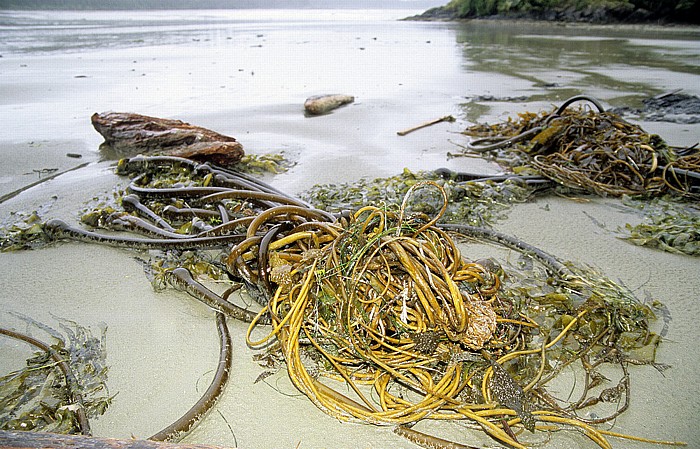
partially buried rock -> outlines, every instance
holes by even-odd
[[[305,111],[311,115],[320,115],[325,114],[341,106],[354,102],[354,98],[353,96],[338,94],[334,94],[332,95],[322,95],[309,97],[304,104]]]
[[[117,158],[134,156],[138,154],[159,154],[189,158],[194,160],[228,166],[240,161],[244,154],[243,147],[235,138],[217,133],[208,129],[177,120],[159,118],[130,113],[109,112],[105,113],[96,113],[90,118],[94,127],[106,140],[100,147],[103,156],[110,158]]]

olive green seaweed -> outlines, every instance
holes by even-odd
[[[700,208],[696,202],[684,201],[669,197],[662,197],[653,199],[623,198],[625,204],[641,211],[644,218],[644,222],[634,225],[626,224],[624,230],[621,230],[621,238],[636,245],[657,248],[668,252],[693,256],[700,256]]]
[[[444,179],[435,172],[429,171],[413,172],[405,168],[402,174],[390,177],[372,179],[364,178],[348,183],[316,185],[302,194],[303,198],[319,209],[335,212],[358,209],[367,204],[384,204],[387,208],[397,210],[409,189],[418,183],[425,181],[434,181],[444,188],[448,198],[448,207],[441,221],[451,223],[463,223],[475,226],[491,226],[496,222],[506,218],[508,211],[514,203],[522,203],[531,198],[535,192],[534,188],[516,180],[508,180],[499,183],[490,181],[476,182],[461,182],[451,179]],[[441,207],[441,200],[434,192],[418,191],[412,201],[412,211],[435,215]]]
[[[148,277],[159,291],[169,287],[183,290],[225,316],[250,323],[245,338],[250,347],[261,352],[260,360],[283,360],[293,384],[323,411],[336,418],[392,426],[412,441],[421,441],[430,447],[457,447],[456,444],[410,428],[417,420],[455,420],[484,432],[502,444],[523,449],[542,440],[542,433],[575,427],[604,449],[611,448],[607,436],[653,441],[610,432],[606,428],[629,407],[634,372],[630,365],[650,365],[660,371],[667,367],[654,361],[665,331],[657,332],[656,314],[666,309],[652,300],[639,301],[632,291],[592,268],[561,260],[518,239],[488,228],[505,216],[514,203],[527,201],[538,191],[532,177],[499,176],[490,180],[463,180],[468,174],[406,171],[394,177],[315,187],[295,199],[248,175],[174,157],[136,157],[118,162],[117,174],[131,178],[125,189],[84,208],[80,227],[56,219],[42,223],[37,214],[23,215],[17,228],[8,228],[4,241],[9,250],[69,239],[139,250],[138,256]],[[23,376],[11,375],[0,386],[6,386],[8,403],[18,403],[30,384],[44,385],[48,377],[58,377],[44,356]],[[58,339],[56,351],[82,344],[89,336],[70,321],[59,325],[66,336]],[[84,381],[86,402],[103,411],[110,399],[100,381]],[[469,245],[475,241],[503,248],[510,256],[504,259],[471,259]],[[561,383],[574,372],[577,397],[560,398]],[[204,402],[210,406],[223,391],[224,377]],[[215,282],[229,290],[219,296],[204,285]],[[107,375],[103,364],[93,363],[93,372]],[[222,359],[230,361],[227,345],[222,345]],[[56,410],[63,410],[60,400],[49,401]],[[41,384],[33,376],[46,371]],[[187,420],[187,431],[199,422]],[[95,400],[89,392],[102,392]],[[33,321],[35,327],[50,329]]]
[[[77,415],[78,407],[83,408],[87,418],[99,416],[105,412],[112,400],[107,388],[106,341],[106,328],[102,328],[99,336],[94,336],[90,329],[68,319],[56,318],[60,331],[54,329],[49,326],[19,314],[14,314],[28,325],[32,331],[46,334],[53,343],[47,346],[70,366],[71,373],[75,378],[75,382],[71,382],[59,368],[55,358],[48,352],[40,350],[27,360],[25,367],[0,377],[0,429],[73,434],[82,432]],[[72,401],[77,395],[81,398],[80,404],[76,404]],[[6,338],[14,333],[9,331],[1,337]]]

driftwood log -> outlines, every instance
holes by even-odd
[[[101,147],[102,154],[108,158],[130,157],[140,154],[162,154],[188,158],[202,162],[211,162],[219,165],[228,166],[240,161],[244,154],[243,146],[234,138],[178,120],[166,119],[130,113],[107,112],[93,114],[91,118],[94,129],[103,136],[105,140]]]
[[[146,440],[126,439],[99,438],[76,435],[68,435],[49,433],[0,431],[0,448],[15,448],[38,449],[50,448],[71,449],[220,449],[220,447],[207,445],[202,445],[167,443]]]

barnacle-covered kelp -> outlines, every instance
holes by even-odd
[[[462,186],[455,179],[403,177],[389,200],[374,202],[364,196],[362,206],[344,205],[336,212],[323,211],[244,174],[173,157],[139,157],[119,162],[119,173],[131,177],[123,196],[114,204],[88,213],[80,227],[50,219],[40,227],[48,239],[68,239],[148,251],[147,272],[158,288],[168,285],[184,290],[216,311],[221,343],[220,368],[230,359],[223,315],[249,323],[246,342],[272,360],[284,360],[291,382],[319,408],[335,418],[397,427],[397,433],[436,448],[454,444],[409,428],[419,420],[455,420],[486,433],[503,445],[523,449],[547,432],[575,428],[603,448],[610,448],[609,436],[628,438],[598,425],[611,422],[627,409],[634,372],[632,365],[647,364],[664,369],[653,360],[660,339],[655,333],[653,304],[640,303],[632,293],[598,272],[572,265],[515,238],[484,227],[444,222],[450,207],[450,191]],[[461,238],[485,242],[522,253],[522,267],[491,259],[469,258],[469,245]],[[570,366],[580,374],[576,397],[564,399],[549,389]],[[201,417],[222,391],[226,376],[221,377],[189,415]],[[220,296],[205,285],[212,280],[230,287]],[[183,417],[184,426],[174,426],[186,432],[197,423]],[[242,290],[259,303],[241,301]],[[617,367],[619,377],[611,377],[609,367]],[[166,436],[177,438],[179,430]]]
[[[413,172],[405,168],[400,175],[384,178],[369,179],[363,178],[348,183],[316,185],[303,193],[302,197],[319,209],[335,212],[346,210],[356,210],[368,204],[383,204],[391,208],[399,205],[410,188],[420,182],[429,181],[438,183],[444,190],[448,198],[448,205],[442,220],[446,222],[458,222],[478,226],[491,226],[497,221],[507,217],[507,212],[514,203],[524,202],[532,197],[537,189],[517,177],[507,178],[497,182],[492,180],[474,181],[462,181],[445,170],[441,171],[423,171]],[[412,203],[413,209],[430,215],[437,213],[442,205],[442,199],[433,192],[418,192]]]
[[[509,118],[506,122],[494,125],[481,124],[470,127],[463,133],[480,138],[467,145],[467,149],[485,154],[489,153],[499,163],[509,166],[515,173],[536,172],[568,188],[585,191],[603,196],[610,195],[616,196],[640,194],[657,195],[670,191],[683,195],[697,198],[700,193],[700,167],[696,150],[674,151],[657,135],[647,133],[640,127],[626,121],[615,114],[605,111],[598,101],[590,97],[578,96],[568,100],[555,111],[540,113],[526,112],[518,114],[518,119]],[[596,110],[584,107],[570,108],[571,103],[586,101],[593,103]]]
[[[700,256],[700,208],[696,202],[686,201],[681,201],[667,197],[650,199],[623,198],[623,203],[633,208],[641,210],[644,216],[644,222],[635,225],[627,224],[622,232],[622,238],[636,245],[654,247],[670,252],[695,256]]]
[[[29,343],[37,352],[27,362],[25,367],[0,378],[0,429],[62,433],[90,433],[88,418],[99,416],[105,412],[111,401],[107,387],[107,374],[105,338],[106,328],[102,328],[101,335],[95,337],[90,330],[71,320],[57,318],[60,331],[30,318],[18,315],[33,331],[42,331],[52,343],[48,344],[20,332],[8,329],[0,329],[0,335]]]

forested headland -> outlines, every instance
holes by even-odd
[[[699,0],[452,0],[444,6],[430,9],[414,19],[433,20],[447,20],[481,18],[508,19],[526,19],[571,22],[610,23],[653,23],[668,24],[673,23],[700,24],[700,7]]]

